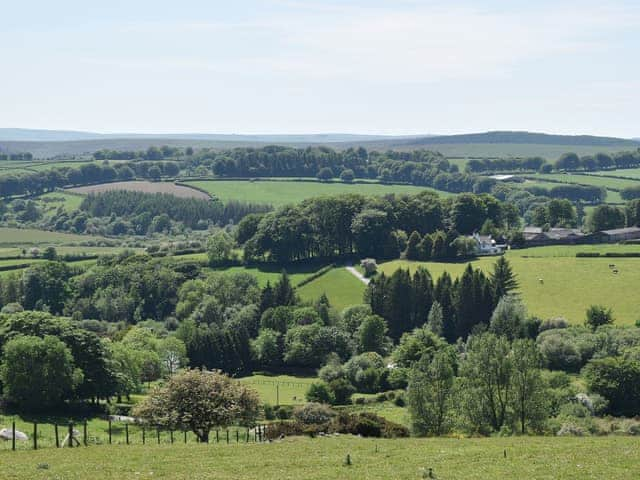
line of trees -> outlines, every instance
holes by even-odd
[[[286,206],[263,216],[258,220],[254,216],[239,224],[243,238],[248,238],[244,245],[246,258],[253,260],[267,260],[281,262],[347,255],[356,253],[364,257],[393,258],[406,248],[407,232],[415,231],[422,235],[442,231],[451,241],[460,235],[470,234],[479,229],[489,220],[497,229],[519,225],[518,211],[488,195],[463,194],[453,199],[442,199],[429,191],[415,195],[368,197],[355,194],[309,199],[296,206]]]
[[[179,165],[175,162],[121,162],[112,164],[89,163],[76,167],[61,167],[27,174],[5,175],[0,176],[0,198],[6,198],[23,195],[39,195],[61,187],[92,184],[119,180],[126,181],[137,177],[158,180],[163,176],[168,176],[172,177],[178,174],[180,170]]]
[[[465,168],[468,173],[519,172],[534,172],[549,173],[554,170],[559,171],[590,171],[633,168],[640,166],[640,148],[636,151],[626,151],[610,154],[602,152],[591,155],[580,156],[576,153],[570,152],[561,155],[555,162],[550,163],[542,157],[479,159],[472,159],[468,161]]]

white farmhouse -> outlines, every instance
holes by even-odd
[[[489,235],[481,235],[475,232],[472,237],[476,244],[476,255],[498,255],[503,253],[507,246],[502,244],[497,244],[495,240]]]

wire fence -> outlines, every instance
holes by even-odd
[[[0,430],[0,450],[35,450],[45,448],[79,448],[98,445],[143,445],[148,444],[203,443],[193,432],[185,430],[172,430],[129,422],[116,422],[106,419],[104,428],[92,421],[88,422],[61,424],[41,423],[33,422],[28,424],[22,423],[18,429],[15,421],[7,428]],[[266,433],[267,425],[257,425],[252,428],[241,427],[237,426],[228,428],[211,430],[206,443],[228,444],[251,443],[258,443],[266,441]]]

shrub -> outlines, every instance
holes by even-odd
[[[359,435],[366,437],[377,437],[390,438],[405,437],[409,436],[409,432],[407,428],[401,425],[389,421],[382,417],[370,412],[366,412],[357,414],[349,414],[343,412],[334,418],[329,428],[333,432],[348,434]]]
[[[281,406],[276,410],[275,414],[276,416],[279,420],[286,420],[290,418],[291,418],[293,407]]]
[[[305,424],[324,424],[329,422],[336,414],[328,405],[317,403],[308,403],[305,405],[294,409],[293,416],[298,422]]]
[[[560,436],[584,436],[585,432],[583,428],[575,424],[571,423],[564,423],[555,435]]]
[[[272,405],[266,403],[263,405],[264,417],[265,415],[265,420],[274,420],[276,417],[276,413]]]
[[[335,401],[335,397],[333,393],[327,384],[323,382],[315,382],[310,385],[308,390],[306,393],[306,398],[308,402],[311,402],[327,404],[333,404]]]
[[[334,398],[334,405],[346,405],[351,403],[351,396],[355,393],[355,389],[348,380],[343,378],[339,378],[331,381],[329,384],[329,388],[333,394]]]
[[[394,401],[394,404],[399,407],[405,407],[406,405],[406,400],[404,395],[402,394],[396,397]]]
[[[561,317],[549,319],[542,321],[539,327],[539,331],[542,332],[547,330],[556,329],[561,329],[568,328],[569,324],[566,319]]]

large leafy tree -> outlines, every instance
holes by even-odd
[[[5,399],[19,408],[29,411],[57,406],[73,397],[75,388],[82,378],[82,371],[75,368],[72,354],[66,345],[56,337],[47,336],[43,338],[32,336],[20,336],[11,340],[4,345],[0,375]]]
[[[519,424],[521,433],[526,433],[527,426],[539,430],[548,413],[546,395],[546,387],[541,376],[541,359],[540,354],[534,341],[527,339],[518,339],[513,342],[512,349],[513,365],[512,380],[513,390],[512,405],[515,416]]]
[[[157,387],[134,409],[134,415],[151,424],[173,429],[190,429],[201,442],[208,442],[210,431],[216,427],[227,427],[233,424],[252,425],[258,418],[260,411],[258,394],[244,385],[217,371],[186,370],[171,377],[163,386]]]
[[[442,435],[450,430],[452,419],[455,355],[449,350],[444,350],[435,354],[433,358],[425,357],[416,364],[411,372],[407,393],[409,410],[414,433],[421,435]]]

